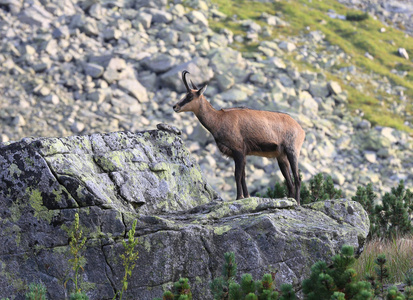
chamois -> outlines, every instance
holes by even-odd
[[[234,108],[215,110],[203,95],[208,85],[198,89],[191,80],[192,89],[188,85],[185,75],[190,73],[185,69],[182,73],[182,79],[186,89],[186,96],[172,107],[176,113],[187,111],[192,111],[203,125],[213,136],[220,151],[225,155],[234,159],[235,165],[235,177],[237,192],[237,200],[250,197],[246,184],[245,175],[246,155],[253,155],[271,158],[277,158],[278,164],[287,184],[289,197],[295,197],[299,206],[301,181],[298,169],[298,160],[301,148],[305,137],[305,133],[301,126],[289,115],[284,113],[256,110],[245,108]],[[291,169],[294,178],[295,192],[292,183]]]

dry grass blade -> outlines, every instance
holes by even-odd
[[[366,244],[364,251],[355,264],[354,267],[358,275],[358,279],[363,280],[366,273],[375,274],[374,268],[375,266],[374,260],[381,254],[385,254],[387,260],[386,264],[390,275],[387,279],[387,283],[398,283],[402,282],[407,271],[413,268],[413,236],[407,236],[402,238],[398,238],[391,240],[382,240],[377,238],[370,241]]]

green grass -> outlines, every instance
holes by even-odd
[[[274,29],[272,37],[265,39],[281,38],[285,36],[294,36],[304,32],[307,25],[312,30],[319,30],[323,32],[330,43],[338,46],[345,52],[352,57],[351,63],[368,74],[373,73],[387,77],[393,85],[398,85],[406,88],[405,94],[408,98],[413,98],[413,62],[400,57],[397,52],[398,47],[404,48],[413,56],[413,37],[406,37],[404,32],[388,27],[384,33],[380,32],[380,28],[384,27],[382,23],[371,18],[361,21],[349,21],[329,18],[327,12],[331,9],[337,13],[343,15],[356,13],[357,11],[349,9],[334,0],[318,1],[296,0],[267,3],[243,0],[211,0],[217,5],[219,10],[229,17],[223,21],[210,21],[211,28],[217,32],[223,28],[228,28],[235,34],[246,35],[241,25],[231,19],[233,15],[237,15],[237,20],[251,19],[260,25],[266,26],[259,18],[263,12],[274,15],[281,13],[283,20],[289,22],[290,26]],[[341,82],[343,88],[349,92],[349,110],[361,109],[365,113],[365,117],[374,124],[393,127],[413,134],[413,129],[405,126],[403,117],[388,111],[387,107],[395,101],[399,101],[397,96],[375,94],[372,89],[366,88],[366,92],[361,92],[347,85],[334,75],[326,74],[328,78]],[[255,51],[257,45],[234,45],[237,49],[243,52]],[[404,78],[392,73],[392,69],[407,71],[408,75]],[[410,104],[405,108],[408,113],[413,114],[413,104],[409,100]],[[375,97],[382,96],[385,100],[385,105],[381,105]],[[290,56],[296,65],[308,66],[300,61],[295,61],[294,57]],[[368,51],[375,59],[371,60],[363,55]]]
[[[385,254],[387,261],[386,265],[390,276],[386,279],[386,283],[393,284],[402,282],[407,271],[413,268],[413,237],[406,237],[404,238],[400,238],[388,241],[384,241],[377,239],[372,240],[367,243],[361,256],[358,258],[353,267],[357,274],[359,280],[365,280],[364,275],[368,273],[375,274],[374,268],[375,264],[374,262],[378,255]]]

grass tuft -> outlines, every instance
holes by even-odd
[[[364,274],[375,274],[374,269],[375,265],[374,261],[380,254],[384,254],[387,260],[386,264],[390,276],[384,281],[391,284],[403,282],[406,273],[413,268],[413,236],[408,236],[410,237],[399,238],[387,241],[376,238],[376,239],[371,240],[367,243],[363,252],[353,267],[358,275],[358,280],[365,280]]]

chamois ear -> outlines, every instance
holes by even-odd
[[[204,86],[200,89],[197,91],[198,96],[201,96],[205,91],[207,87],[207,85]]]

